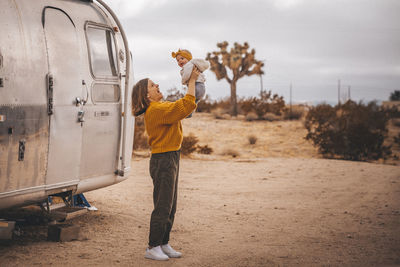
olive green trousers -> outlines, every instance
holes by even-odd
[[[168,243],[175,216],[177,201],[178,180],[179,172],[180,151],[173,151],[162,153],[152,154],[150,161],[150,174],[153,181],[154,188],[153,191],[153,197],[154,209],[151,215],[149,239],[149,246],[154,247]]]

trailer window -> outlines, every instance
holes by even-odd
[[[103,84],[97,83],[95,84],[94,84],[92,89],[93,97],[94,102],[118,102],[120,98],[120,90],[118,85],[116,84]]]
[[[96,78],[100,77],[104,77],[117,76],[116,59],[116,52],[113,34],[109,29],[91,27],[89,26],[86,31],[88,40],[90,57],[92,73]]]

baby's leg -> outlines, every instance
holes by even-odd
[[[204,83],[200,82],[196,82],[195,85],[195,95],[196,99],[195,102],[196,104],[204,97],[205,93],[205,87]],[[194,112],[187,116],[187,118],[191,118]]]
[[[196,103],[202,99],[205,95],[205,84],[202,82],[196,82],[195,85],[195,91]]]

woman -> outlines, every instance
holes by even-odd
[[[149,247],[146,249],[145,258],[157,260],[167,260],[170,258],[177,258],[181,257],[181,253],[176,251],[168,244],[170,233],[174,220],[176,208],[179,167],[180,154],[180,150],[183,138],[181,120],[185,118],[194,111],[196,107],[195,100],[195,82],[200,72],[195,67],[190,78],[186,95],[175,102],[162,102],[163,96],[159,89],[159,86],[149,79],[142,79],[133,87],[132,98],[133,112],[136,117],[144,113],[145,128],[148,135],[148,141],[151,148],[150,171],[154,186],[153,193],[153,197],[154,209],[151,215],[149,241]]]

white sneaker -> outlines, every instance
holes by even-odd
[[[166,244],[161,246],[162,251],[169,257],[172,258],[179,258],[183,255],[181,254],[183,253],[175,251],[169,244]]]
[[[158,246],[150,249],[148,248],[146,249],[145,258],[150,259],[161,261],[164,261],[169,259],[169,258],[162,250],[160,246]]]

